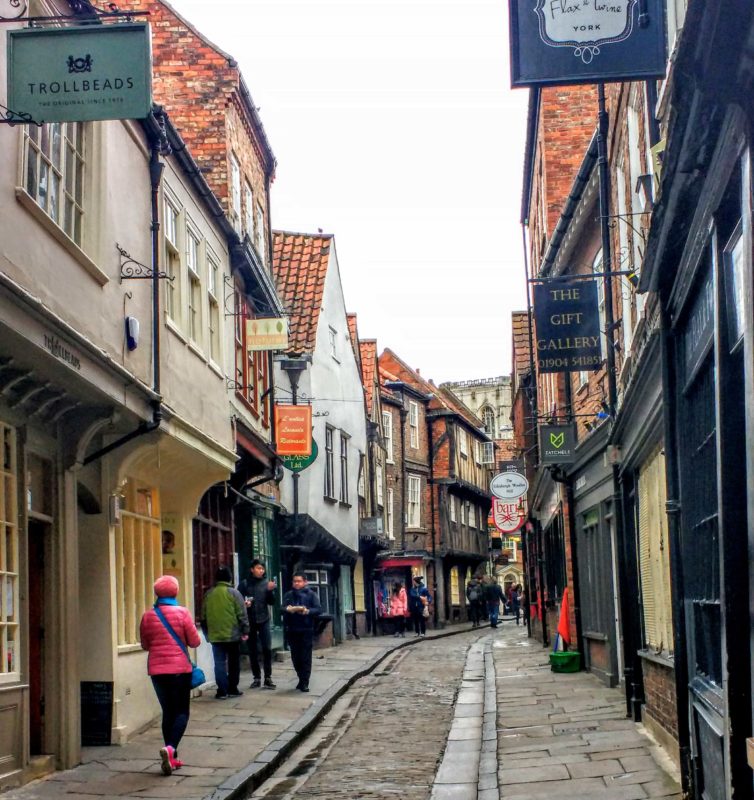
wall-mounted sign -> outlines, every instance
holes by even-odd
[[[310,456],[279,456],[284,467],[291,471],[297,473],[302,471],[312,464],[316,460],[318,453],[318,449],[316,441],[312,440],[312,450]]]
[[[493,498],[492,503],[492,514],[494,523],[496,527],[501,533],[510,534],[516,531],[523,525],[525,518],[525,512],[520,499],[516,501],[504,501],[497,498]]]
[[[599,367],[602,361],[597,284],[595,280],[577,280],[569,281],[554,280],[543,284],[534,284],[534,309],[537,338],[536,342],[539,373],[563,372],[592,370]]]
[[[539,430],[539,438],[540,464],[554,464],[573,463],[575,459],[576,438],[575,429],[571,423],[562,425],[540,425]]]
[[[81,121],[116,119],[143,119],[150,113],[152,105],[152,66],[150,31],[148,23],[125,23],[113,25],[49,28],[28,28],[8,31],[8,107],[18,113],[29,114],[37,122]]]
[[[510,0],[511,81],[514,86],[549,85],[641,80],[664,77],[666,64],[665,47],[664,0],[537,0]]]
[[[511,471],[507,471],[496,474],[493,478],[490,484],[490,491],[496,497],[507,501],[516,500],[527,493],[529,486],[527,478],[521,473]]]
[[[312,431],[312,407],[307,405],[275,405],[275,438],[277,454],[281,456],[310,456],[313,448]]]
[[[253,351],[287,350],[289,345],[288,328],[288,318],[260,318],[258,319],[247,319],[246,324],[246,341],[248,350]]]

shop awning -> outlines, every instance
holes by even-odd
[[[393,558],[380,561],[376,566],[376,568],[380,569],[422,566],[424,562],[423,558],[412,557],[410,558]]]

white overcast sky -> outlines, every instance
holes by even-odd
[[[377,338],[380,350],[389,346],[425,377],[440,381],[480,378],[511,372],[511,311],[526,306],[519,217],[527,93],[509,89],[507,3],[502,0],[171,0],[176,9],[239,62],[278,161],[277,177],[271,192],[274,228],[316,233],[318,228],[335,236],[348,310],[357,313],[361,338]]]

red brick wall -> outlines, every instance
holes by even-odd
[[[677,723],[677,709],[675,703],[675,678],[673,669],[644,658],[642,664],[644,679],[645,705],[646,711],[673,739],[678,740]]]

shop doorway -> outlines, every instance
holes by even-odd
[[[29,681],[30,737],[30,754],[34,756],[45,753],[45,717],[46,699],[45,670],[46,588],[48,584],[46,546],[50,538],[51,528],[50,523],[31,518],[28,523],[28,575],[29,599],[28,603],[29,621]]]

